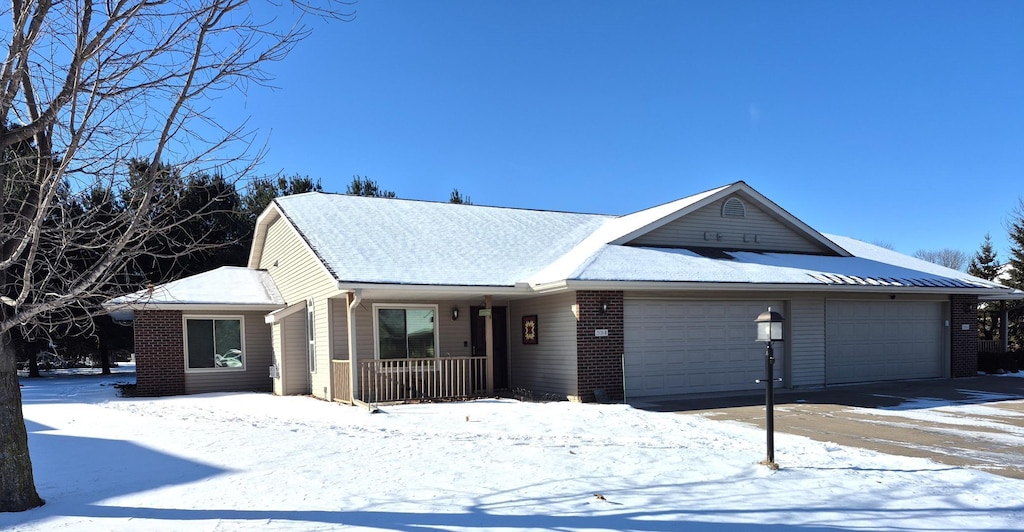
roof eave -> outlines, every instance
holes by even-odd
[[[107,307],[108,311],[124,309],[130,309],[134,311],[169,310],[196,312],[221,312],[225,311],[238,312],[271,312],[285,307],[285,304],[246,304],[222,303],[197,303],[181,302],[169,303],[149,302],[120,305]]]
[[[886,286],[813,283],[766,283],[675,281],[621,281],[569,280],[534,286],[535,291],[580,290],[612,290],[619,291],[626,290],[645,291],[668,290],[769,291],[858,293],[904,294],[957,295],[978,295],[980,300],[987,296],[992,299],[999,299],[998,295],[992,293],[992,289],[984,288],[951,287],[939,286]]]

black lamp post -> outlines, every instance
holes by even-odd
[[[765,365],[765,375],[763,379],[756,382],[766,384],[766,420],[767,442],[767,458],[762,463],[772,469],[778,469],[778,465],[774,459],[774,384],[775,380],[773,369],[775,361],[773,347],[773,341],[783,341],[783,327],[784,319],[780,313],[772,311],[770,306],[767,311],[760,314],[755,321],[757,328],[757,341],[766,342]]]

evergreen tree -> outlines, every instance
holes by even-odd
[[[371,197],[396,198],[395,192],[386,190],[379,188],[377,182],[354,174],[352,182],[348,186],[345,193],[348,195]]]
[[[454,204],[464,204],[471,205],[472,203],[469,196],[463,197],[457,189],[453,189],[450,195],[449,203]]]
[[[1019,198],[1017,207],[1014,210],[1008,223],[1008,229],[1010,244],[1009,264],[1011,267],[1009,273],[1009,280],[1005,283],[1015,288],[1024,289],[1024,198]]]
[[[990,234],[986,233],[985,237],[980,249],[971,259],[967,271],[970,275],[991,281],[994,281],[999,274],[1000,268],[996,253],[993,248]]]
[[[246,186],[245,193],[242,198],[242,209],[249,220],[249,224],[253,225],[256,219],[274,199],[278,197],[309,192],[322,192],[323,190],[320,179],[314,180],[308,176],[301,176],[297,174],[290,177],[279,176],[275,178],[270,176],[255,178]]]

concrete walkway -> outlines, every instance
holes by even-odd
[[[891,454],[927,458],[947,465],[977,469],[1013,478],[1024,479],[1024,378],[1012,376],[981,376],[961,379],[905,382],[839,387],[815,391],[777,391],[774,421],[776,431]],[[763,428],[765,423],[764,393],[757,396],[666,400],[653,403],[632,403],[638,408],[703,415],[711,419],[740,421]],[[776,459],[783,468],[793,458],[784,456],[776,444]]]

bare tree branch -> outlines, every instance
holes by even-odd
[[[101,302],[167,280],[167,272],[153,267],[159,260],[171,261],[222,243],[206,243],[206,236],[218,230],[202,218],[225,208],[217,187],[246,177],[262,152],[250,148],[251,133],[241,124],[222,124],[213,113],[218,97],[243,94],[251,86],[271,83],[266,64],[282,60],[310,31],[306,19],[350,20],[355,15],[347,2],[252,3],[247,0],[14,0],[0,11],[0,37],[9,43],[0,68],[0,481],[0,511],[20,510],[41,504],[32,484],[10,334],[47,337],[57,331],[88,330]],[[216,182],[188,179],[183,176],[217,174]]]

